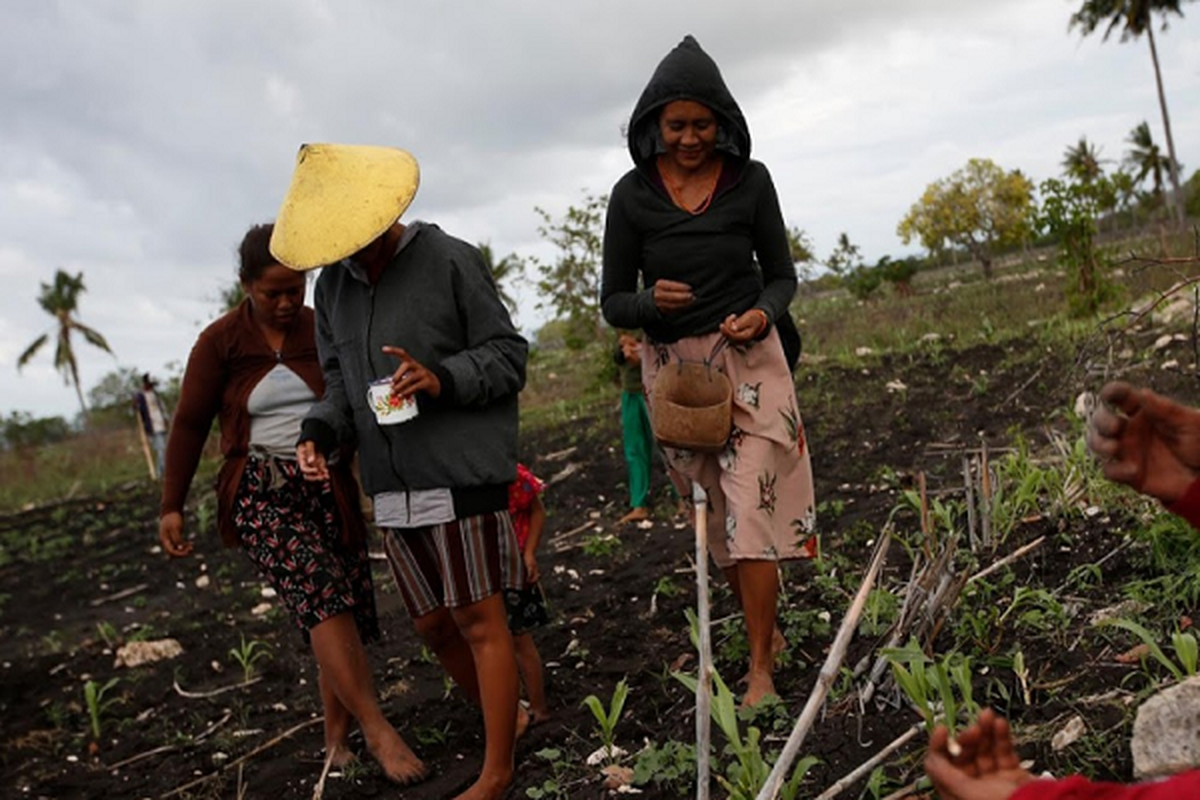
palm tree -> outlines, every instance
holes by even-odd
[[[1157,13],[1162,19],[1162,30],[1166,29],[1168,15],[1173,14],[1182,17],[1181,5],[1188,0],[1084,0],[1080,9],[1070,19],[1069,28],[1078,27],[1086,37],[1107,21],[1102,40],[1106,41],[1113,31],[1120,26],[1122,42],[1137,38],[1145,32],[1148,40],[1153,64],[1169,159],[1169,172],[1173,191],[1172,204],[1177,221],[1182,226],[1184,222],[1184,213],[1178,171],[1178,160],[1175,151],[1153,30],[1153,16]]]
[[[515,254],[509,254],[496,263],[494,253],[489,243],[479,243],[477,246],[495,282],[498,294],[511,313],[515,313],[517,309],[516,300],[509,293],[502,284],[518,275],[522,264],[521,259]]]
[[[111,350],[103,335],[75,319],[79,295],[86,291],[81,273],[72,276],[60,269],[56,273],[53,284],[41,283],[41,294],[38,301],[42,308],[57,320],[57,340],[54,361],[54,365],[63,375],[65,384],[74,385],[85,419],[88,411],[80,385],[77,362],[71,339],[72,333],[77,332],[89,343],[111,354]],[[33,341],[20,356],[17,361],[18,371],[25,366],[49,339],[51,333],[45,333]]]
[[[1148,177],[1152,178],[1153,195],[1160,204],[1163,198],[1163,173],[1170,170],[1169,159],[1154,142],[1147,122],[1143,122],[1133,129],[1126,140],[1132,147],[1126,154],[1125,162],[1133,174],[1134,184],[1142,184]]]
[[[1082,136],[1076,146],[1067,146],[1061,163],[1067,176],[1077,179],[1084,183],[1090,183],[1101,175],[1102,169],[1099,149],[1086,140],[1086,136]]]

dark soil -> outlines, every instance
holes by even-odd
[[[229,764],[320,714],[313,663],[300,636],[279,608],[255,615],[263,586],[244,556],[221,548],[212,530],[196,533],[196,558],[169,562],[156,548],[157,496],[147,483],[0,519],[5,558],[0,571],[0,791],[5,797],[159,797],[206,777],[179,797],[235,797],[310,798],[322,767],[320,724],[312,724],[229,769]],[[545,662],[554,720],[532,728],[518,744],[515,798],[534,786],[548,797],[605,797],[597,770],[582,763],[600,744],[592,716],[579,702],[591,693],[607,703],[618,680],[628,680],[629,699],[616,731],[617,744],[635,754],[646,745],[694,740],[693,697],[670,673],[695,668],[683,611],[694,604],[691,529],[672,515],[676,506],[660,480],[653,526],[615,528],[623,511],[624,473],[615,402],[603,415],[527,435],[522,446],[528,464],[551,484],[546,497],[551,516],[541,563],[555,621],[535,635]],[[812,689],[829,644],[886,518],[922,472],[932,497],[961,488],[964,448],[1010,446],[1020,434],[1041,448],[1047,427],[1069,430],[1068,409],[1083,383],[1072,359],[1025,341],[880,359],[869,367],[801,366],[797,380],[822,503],[824,562],[788,566],[780,620],[792,644],[776,676],[785,707],[760,715],[756,722],[776,750]],[[396,792],[369,761],[328,781],[324,797],[447,798],[469,785],[479,768],[482,746],[479,713],[455,691],[447,692],[441,669],[422,652],[381,560],[375,563],[386,638],[370,650],[385,711],[432,769],[429,781]],[[1027,732],[1079,712],[1093,732],[1114,731],[1105,741],[1124,742],[1130,726],[1138,665],[1116,664],[1110,640],[1089,631],[1082,613],[1064,630],[1022,641],[1035,703],[1027,708],[1007,669],[976,663],[976,698],[999,705]],[[1069,572],[1116,550],[1133,519],[1074,512],[1040,516],[1014,531],[995,558],[1045,534],[1048,542],[997,579],[995,602],[1002,607],[1020,585],[1060,588]],[[802,750],[822,760],[810,773],[806,797],[817,793],[879,750],[919,719],[886,688],[863,709],[842,679]],[[1083,754],[1050,752],[1045,734],[1027,751],[1042,767],[1127,779],[1131,768],[1124,745]],[[729,592],[717,586],[713,613],[718,671],[732,684],[744,670],[744,645]],[[136,668],[115,668],[112,639],[175,637],[185,650],[179,658]],[[1151,575],[1135,544],[1124,548],[1103,567],[1110,582],[1075,592],[1081,606],[1096,607],[1118,600],[1112,580]],[[230,653],[244,637],[271,645],[258,682],[208,698],[185,697],[239,684],[243,672]],[[94,741],[84,700],[84,684],[113,680],[99,738]],[[919,777],[920,737],[888,762],[888,785],[899,786]],[[1184,400],[1197,400],[1195,382],[1176,373],[1147,370],[1133,379],[1153,382]],[[665,766],[642,790],[645,798],[678,798],[692,794],[687,776],[672,782]],[[903,546],[893,545],[883,580],[896,587],[907,580],[909,565]],[[996,658],[1010,651],[1017,634],[1011,626],[988,632]],[[844,664],[852,668],[879,644],[878,638],[859,635]],[[915,516],[906,512],[896,516],[897,529],[915,530]],[[607,532],[619,536],[615,551],[601,554]],[[197,504],[211,503],[211,493],[195,492]],[[946,630],[938,646],[955,644]],[[908,387],[889,393],[893,379]]]

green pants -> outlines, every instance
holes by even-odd
[[[626,392],[621,394],[621,413],[624,453],[627,466],[631,508],[647,507],[650,482],[650,473],[655,444],[645,399],[641,392]]]

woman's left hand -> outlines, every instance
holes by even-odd
[[[767,328],[769,323],[765,312],[758,308],[752,308],[740,315],[730,314],[723,322],[720,327],[720,332],[734,344],[742,344],[758,338]]]
[[[392,393],[402,399],[406,399],[419,391],[423,391],[432,398],[439,397],[441,389],[440,381],[436,375],[417,361],[403,348],[384,345],[382,350],[385,354],[394,356],[399,359],[399,363],[392,377],[391,384]]]

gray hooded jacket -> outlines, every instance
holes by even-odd
[[[325,395],[308,414],[300,440],[313,439],[325,453],[336,436],[357,436],[363,488],[368,493],[451,488],[458,518],[507,507],[507,487],[516,477],[519,391],[524,387],[527,343],[514,327],[478,249],[430,225],[414,221],[405,232],[401,247],[372,287],[358,266],[341,264],[324,268],[315,288],[317,348],[326,381]],[[418,394],[419,417],[399,425],[379,426],[367,400],[368,383],[394,373],[396,360],[380,351],[385,344],[401,347],[438,376],[443,388],[438,399]]]

